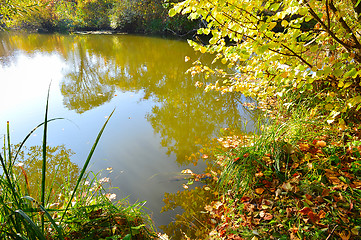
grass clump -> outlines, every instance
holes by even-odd
[[[326,124],[326,118],[312,111],[304,106],[298,106],[297,110],[293,109],[292,113],[279,107],[277,113],[268,125],[258,134],[231,136],[218,139],[223,150],[216,155],[218,164],[222,169],[217,189],[221,194],[220,198],[222,207],[217,206],[217,211],[213,210],[208,212],[218,222],[208,236],[213,239],[359,239],[361,224],[361,180],[360,175],[361,167],[360,163],[361,155],[361,126],[355,122],[341,128],[339,124]]]
[[[10,142],[10,131],[9,122],[7,126],[7,133],[4,139],[4,147],[0,157],[1,168],[0,183],[0,239],[82,239],[150,239],[154,237],[154,230],[148,228],[152,225],[149,217],[145,214],[141,203],[131,205],[124,199],[114,204],[115,194],[110,193],[103,185],[110,179],[104,178],[97,180],[98,174],[91,178],[86,170],[102,134],[111,116],[107,120],[100,131],[82,169],[70,162],[70,157],[73,153],[63,146],[51,147],[47,145],[47,124],[55,119],[48,120],[48,103],[46,106],[45,121],[32,130],[19,145],[13,146]],[[42,146],[25,147],[26,141],[36,129],[42,126],[44,127]]]

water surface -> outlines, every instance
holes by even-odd
[[[117,198],[128,197],[129,202],[144,201],[157,226],[167,224],[173,219],[175,212],[160,213],[164,193],[182,190],[182,182],[177,177],[181,169],[190,168],[196,172],[202,172],[204,165],[201,160],[195,168],[189,159],[192,153],[197,153],[201,146],[219,133],[219,128],[243,125],[246,121],[252,122],[251,115],[240,105],[244,98],[239,94],[221,94],[217,92],[204,93],[202,89],[194,87],[196,81],[207,83],[203,76],[193,77],[185,73],[194,60],[211,61],[208,55],[198,55],[183,41],[128,35],[63,35],[15,34],[1,33],[0,38],[0,134],[6,134],[6,121],[10,121],[12,143],[19,143],[31,129],[43,121],[47,91],[50,85],[49,118],[61,117],[66,119],[54,121],[49,124],[48,146],[63,146],[75,153],[70,158],[75,165],[82,165],[101,127],[113,109],[117,109],[110,120],[93,157],[90,170],[96,172],[111,167],[113,172],[102,171],[101,176],[110,176],[112,186],[116,187]],[[27,146],[41,145],[42,133],[39,129],[28,139]],[[192,61],[184,62],[185,56],[189,56]],[[252,130],[252,124],[248,124],[248,128]]]

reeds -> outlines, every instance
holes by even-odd
[[[65,235],[75,230],[71,228],[73,223],[81,219],[81,216],[76,214],[81,209],[104,209],[110,214],[124,212],[125,220],[135,212],[138,220],[125,226],[130,229],[130,236],[132,236],[132,228],[141,226],[139,219],[141,215],[141,206],[137,205],[130,206],[131,210],[127,210],[124,206],[116,206],[101,192],[105,189],[101,186],[97,189],[98,193],[91,196],[93,199],[86,205],[80,196],[90,192],[90,187],[84,186],[85,179],[90,179],[86,171],[93,154],[106,126],[114,111],[110,115],[99,132],[84,164],[73,188],[71,188],[65,180],[62,186],[57,186],[63,197],[61,200],[49,197],[54,193],[54,181],[50,181],[50,186],[46,186],[49,181],[46,181],[47,173],[47,137],[47,133],[48,123],[61,118],[48,119],[48,114],[49,90],[48,93],[45,112],[44,122],[35,127],[16,148],[12,147],[10,140],[10,130],[9,121],[7,124],[7,133],[4,139],[4,144],[3,153],[0,153],[1,172],[0,179],[0,239],[65,239]],[[40,200],[34,199],[31,195],[28,178],[28,174],[20,164],[20,175],[15,166],[21,152],[27,140],[35,130],[43,126],[42,157],[40,188],[40,193],[35,196],[40,196]],[[59,206],[54,208],[49,207],[55,204]],[[95,182],[96,176],[90,181]],[[50,199],[58,202],[49,202]],[[87,214],[92,214],[88,210]],[[71,204],[78,202],[78,204]]]

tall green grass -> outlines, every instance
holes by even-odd
[[[257,171],[269,176],[274,175],[282,182],[287,180],[291,175],[291,171],[286,167],[293,161],[293,157],[297,155],[299,151],[296,144],[302,139],[311,138],[317,136],[309,136],[316,133],[310,127],[318,124],[319,119],[313,119],[312,112],[305,106],[300,106],[296,109],[292,109],[292,113],[288,115],[281,111],[280,115],[274,119],[270,119],[266,124],[260,124],[255,133],[243,136],[243,139],[238,147],[228,152],[226,162],[219,181],[219,187],[226,191],[231,189],[236,190],[242,194],[255,187]],[[277,118],[288,118],[280,121]]]
[[[94,218],[87,216],[93,213],[88,209],[101,209],[109,214],[118,214],[121,212],[127,221],[132,220],[133,214],[137,222],[129,224],[130,234],[126,235],[132,237],[132,230],[138,232],[143,229],[141,217],[141,206],[137,205],[126,207],[114,204],[105,197],[103,185],[99,185],[98,189],[91,191],[90,187],[84,186],[84,181],[89,178],[93,183],[97,177],[90,179],[86,171],[92,157],[107,124],[115,110],[114,109],[103,125],[98,134],[76,181],[75,187],[71,188],[65,180],[61,187],[57,186],[58,190],[57,194],[64,196],[63,199],[50,198],[54,191],[54,181],[47,181],[47,163],[48,159],[47,152],[47,135],[48,123],[61,118],[48,119],[49,97],[49,92],[48,90],[44,121],[33,129],[17,147],[13,147],[10,140],[10,125],[8,121],[7,126],[7,132],[4,138],[4,144],[3,151],[0,155],[1,170],[0,181],[0,239],[68,239],[65,235],[75,231],[72,227],[77,222],[85,216],[95,222]],[[30,189],[28,180],[26,171],[20,166],[23,174],[19,174],[15,166],[28,138],[40,127],[43,127],[42,158],[41,174],[39,199],[35,199],[29,195]],[[92,201],[84,202],[82,196],[91,193],[93,194],[84,199],[92,199]],[[57,208],[49,207],[53,204],[58,204]],[[48,202],[51,199],[57,202]],[[46,185],[50,182],[50,186]],[[48,193],[46,189],[50,189]],[[24,180],[19,178],[24,177]]]

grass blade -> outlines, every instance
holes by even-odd
[[[0,153],[0,160],[4,173],[6,177],[7,183],[9,185],[10,189],[12,192],[14,199],[15,202],[18,207],[19,207],[19,198],[18,194],[15,189],[15,186],[13,185],[13,181],[12,181],[9,173],[6,167],[6,164],[3,158]]]
[[[46,239],[43,234],[39,228],[29,217],[26,213],[21,210],[16,210],[15,213],[22,217],[25,221],[29,224],[36,235],[40,240],[46,240]]]
[[[65,215],[68,210],[77,190],[81,181],[82,180],[90,161],[92,156],[105,128],[110,119],[113,114],[115,110],[116,109],[114,109],[104,124],[102,128],[98,134],[96,139],[93,145],[85,162],[78,178],[78,179],[68,203],[61,218],[60,222],[61,224],[63,220]]]
[[[60,227],[56,224],[54,220],[49,213],[41,204],[37,203],[35,199],[29,196],[24,196],[23,198],[28,200],[37,204],[37,205],[43,212],[48,219],[51,223],[59,235],[59,239],[64,239],[61,227]]]
[[[13,159],[13,163],[12,163],[13,165],[17,158],[17,157],[21,150],[23,146],[30,136],[40,127],[45,123],[43,122],[41,123],[31,130],[29,133],[24,139],[21,143],[18,149],[17,150],[15,155]],[[54,118],[49,120],[48,121],[49,124],[51,121],[64,119],[65,118]]]
[[[9,121],[7,121],[7,133],[8,149],[8,154],[9,168],[9,172],[13,172],[11,171],[12,165],[12,156],[11,152],[10,139],[10,132]]]
[[[47,96],[45,114],[44,127],[43,138],[43,142],[42,147],[43,153],[42,170],[41,189],[41,205],[44,206],[46,205],[45,201],[45,197],[46,177],[46,164],[47,140],[47,135],[48,117],[48,113],[49,99],[51,82],[49,85]],[[42,232],[44,232],[44,215],[42,215],[41,218]]]

